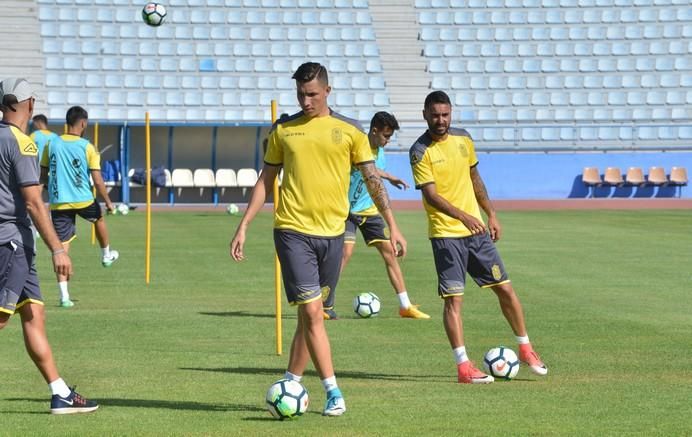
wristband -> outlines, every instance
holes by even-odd
[[[65,253],[65,249],[63,248],[59,249],[58,249],[54,251],[52,251],[52,255],[55,256],[62,253]]]

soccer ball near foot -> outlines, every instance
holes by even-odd
[[[309,398],[308,393],[304,386],[297,381],[285,379],[282,379],[272,384],[267,392],[266,397],[267,408],[273,417],[280,420],[297,418],[306,412],[309,404]]]
[[[122,215],[127,215],[129,212],[129,208],[127,204],[122,203],[117,206],[117,212]]]
[[[354,298],[353,303],[353,310],[359,317],[363,318],[367,318],[374,317],[378,315],[380,311],[380,301],[377,295],[372,292],[366,292],[360,294]]]
[[[503,346],[500,346],[489,350],[485,355],[483,361],[483,365],[487,372],[496,378],[511,380],[517,375],[520,365],[519,360],[515,352],[510,349]]]

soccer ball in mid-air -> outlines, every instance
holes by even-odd
[[[235,215],[239,213],[239,208],[236,204],[232,203],[228,205],[226,209],[228,214],[233,215]]]
[[[514,351],[503,346],[490,349],[485,355],[483,361],[484,367],[488,373],[497,378],[508,380],[510,380],[515,377],[518,372],[520,365],[519,359]]]
[[[362,318],[367,318],[374,317],[378,315],[380,310],[380,301],[377,295],[372,292],[366,292],[360,294],[354,298],[353,303],[353,309],[356,314]]]
[[[167,14],[166,9],[161,3],[148,2],[142,10],[142,19],[147,25],[157,27],[163,24],[165,18]]]
[[[309,401],[308,393],[304,386],[297,381],[286,379],[281,379],[272,384],[267,392],[266,397],[267,407],[272,416],[280,420],[297,418],[306,412],[308,407]]]
[[[122,203],[117,206],[117,212],[122,215],[127,215],[129,212],[129,208],[127,204]]]

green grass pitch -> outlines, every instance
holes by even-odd
[[[500,212],[504,235],[498,247],[525,308],[530,336],[551,372],[543,379],[522,368],[516,380],[483,386],[456,385],[453,358],[441,324],[441,308],[423,211],[400,212],[397,216],[410,248],[402,265],[411,298],[434,317],[431,321],[403,320],[397,316],[397,302],[376,251],[360,244],[339,285],[336,309],[343,319],[327,323],[339,382],[349,409],[341,418],[321,418],[324,394],[312,366],[303,379],[312,399],[308,414],[295,421],[281,422],[271,419],[264,405],[264,392],[284,371],[295,323],[295,310],[284,303],[284,356],[274,355],[273,249],[270,214],[261,213],[250,228],[245,262],[237,264],[228,257],[228,244],[239,218],[220,212],[163,212],[154,214],[152,283],[144,285],[144,216],[140,211],[108,218],[113,244],[122,257],[111,269],[101,268],[98,247],[90,245],[86,222],[80,222],[80,236],[73,245],[74,276],[70,289],[77,306],[68,310],[58,308],[56,287],[45,247],[39,246],[38,265],[46,301],[48,334],[63,378],[86,396],[100,401],[101,409],[92,415],[49,416],[49,391],[25,352],[18,317],[1,334],[0,435],[499,435],[610,435],[614,434],[691,435],[690,398],[692,382],[692,293],[690,211],[598,211]],[[469,284],[464,308],[467,349],[478,365],[485,351],[496,345],[517,346],[492,293]],[[351,312],[351,298],[361,291],[375,291],[382,300],[382,312],[377,319],[359,320]]]

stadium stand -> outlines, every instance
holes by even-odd
[[[563,145],[575,148],[626,148],[665,144],[670,147],[689,144],[682,137],[678,123],[690,123],[690,46],[683,38],[692,32],[690,7],[672,8],[674,1],[640,2],[626,9],[613,2],[554,0],[533,1],[503,0],[493,1],[415,0],[424,55],[428,63],[428,71],[436,73],[430,87],[450,91],[457,106],[455,117],[478,127],[473,129],[486,145],[507,145],[507,140],[496,133],[485,133],[499,121],[517,121],[516,133],[509,143],[524,148]],[[562,137],[572,127],[577,135]]]
[[[336,110],[354,118],[369,119],[374,105],[387,110],[389,103],[367,3],[362,1],[237,2],[206,0],[181,4],[171,1],[166,25],[156,28],[141,25],[139,3],[130,1],[110,2],[87,2],[76,0],[38,0],[43,54],[46,60],[46,87],[49,94],[49,118],[62,118],[65,106],[89,102],[93,116],[100,119],[141,120],[142,108],[146,106],[154,120],[170,122],[268,122],[270,117],[268,109],[271,98],[278,98],[284,107],[297,107],[294,96],[284,97],[277,91],[293,89],[288,80],[297,66],[309,57],[328,66],[333,80],[344,86],[335,94],[351,98],[332,102]],[[236,106],[233,121],[221,116],[229,105]],[[350,85],[363,77],[371,78],[356,89]],[[221,79],[238,84],[228,87],[221,84]],[[229,94],[218,88],[231,88]],[[237,87],[244,91],[238,96]]]
[[[395,112],[403,128],[393,137],[394,150],[405,151],[425,127],[421,115],[423,97],[432,90],[447,90],[454,104],[454,123],[469,129],[485,162],[505,163],[500,153],[550,153],[553,158],[567,152],[575,156],[560,186],[575,184],[582,188],[565,195],[585,196],[578,172],[585,166],[687,167],[692,138],[692,9],[688,0],[386,0],[167,0],[169,14],[165,25],[155,28],[143,25],[139,16],[142,4],[133,0],[8,0],[7,25],[0,32],[5,41],[1,76],[26,75],[42,88],[36,110],[47,114],[53,126],[61,125],[66,108],[75,104],[86,105],[92,121],[100,121],[107,143],[117,144],[107,159],[119,159],[125,180],[131,167],[142,167],[140,122],[146,109],[157,124],[169,129],[167,142],[161,131],[156,138],[157,166],[209,169],[261,167],[261,143],[269,123],[269,101],[276,98],[281,113],[297,110],[292,73],[301,62],[313,59],[327,65],[334,91],[329,100],[333,108],[366,124],[377,109]],[[210,147],[208,131],[219,128],[247,129],[229,141],[227,131],[218,137],[221,145]],[[201,147],[213,157],[197,159],[189,149]],[[130,184],[112,186],[128,201]],[[593,161],[580,152],[609,151]],[[388,162],[406,169],[406,157]],[[183,131],[196,128],[205,135],[189,135]],[[563,196],[547,189],[540,196]],[[34,29],[18,35],[12,28]],[[636,155],[639,151],[664,152]]]

